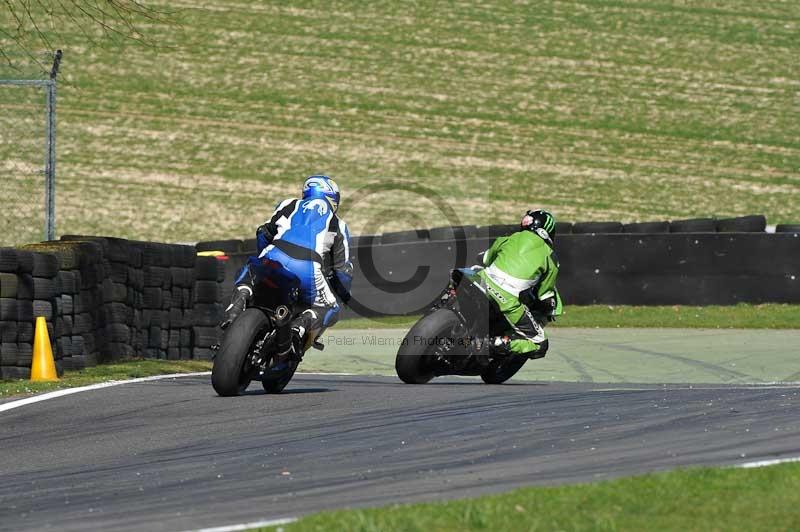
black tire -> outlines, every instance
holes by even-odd
[[[114,302],[125,303],[127,299],[127,285],[120,283],[116,283],[106,280],[103,284],[103,300],[106,302]]]
[[[16,274],[0,272],[0,298],[9,298],[16,299],[17,297],[19,283]]]
[[[22,322],[17,322],[17,341],[20,343],[32,343],[34,338],[34,329],[33,320]]]
[[[195,327],[191,328],[193,340],[193,347],[208,348],[216,344],[220,341],[221,331],[218,327]]]
[[[19,249],[17,250],[18,266],[18,272],[21,273],[31,274],[34,269],[34,252]],[[46,277],[52,277],[55,273],[47,275],[40,275]],[[55,261],[57,271],[57,260],[54,256],[53,258]]]
[[[556,222],[555,227],[555,234],[558,235],[573,234],[573,222]]]
[[[117,283],[128,283],[128,274],[130,269],[127,263],[121,262],[109,262],[109,268],[108,275],[112,282]]]
[[[152,309],[161,309],[163,304],[162,291],[161,287],[145,287],[143,290],[143,304],[145,308]]]
[[[716,231],[726,233],[733,232],[762,233],[766,231],[766,217],[763,215],[751,215],[725,219],[720,219],[716,221]]]
[[[130,327],[124,324],[116,323],[112,323],[106,327],[106,332],[111,342],[128,344],[131,339],[131,332]],[[73,337],[73,345],[75,341]]]
[[[19,379],[28,380],[30,377],[30,368],[26,368],[11,366],[0,366],[0,380],[10,380]]]
[[[698,218],[694,219],[678,220],[670,222],[670,233],[687,233],[716,232],[716,223],[714,219],[710,218]]]
[[[612,234],[621,233],[623,228],[622,224],[619,222],[579,222],[572,225],[572,234],[590,234],[594,233],[599,234]]]
[[[16,343],[18,336],[18,323],[15,321],[0,321],[0,343]],[[12,364],[6,364],[9,365],[14,365]]]
[[[18,351],[17,358],[17,366],[30,368],[32,364],[33,353],[32,350],[32,345],[27,343],[18,343],[17,346]]]
[[[405,231],[390,232],[382,234],[380,240],[381,244],[405,243],[412,242],[417,242],[423,240],[427,240],[429,236],[429,232],[426,230],[409,230]]]
[[[61,294],[61,316],[72,316],[75,312],[75,304],[73,300],[71,295]]]
[[[18,259],[17,250],[10,248],[0,248],[0,271],[12,273],[17,272],[18,268]]]
[[[68,271],[60,271],[58,275],[62,293],[69,294],[74,294],[78,293],[79,288],[79,282],[76,275],[76,272]]]
[[[33,277],[28,274],[21,274],[18,276],[17,299],[24,300],[33,300],[35,287]]]
[[[209,348],[201,347],[193,347],[191,350],[191,358],[195,360],[204,360],[209,361],[214,358],[214,351]]]
[[[775,231],[777,233],[800,233],[800,224],[777,224]]]
[[[195,265],[195,276],[197,281],[204,280],[221,282],[224,281],[225,273],[224,264],[214,257],[198,256]]]
[[[249,384],[249,378],[242,375],[247,356],[256,338],[264,333],[269,324],[267,316],[261,311],[253,307],[244,311],[226,330],[218,353],[214,360],[212,371],[212,385],[215,391],[221,396],[236,396],[243,392]]]
[[[512,356],[504,360],[494,363],[482,372],[480,376],[483,381],[488,384],[501,384],[515,375],[527,361],[527,358],[522,356]]]
[[[183,328],[179,330],[179,346],[181,349],[186,348],[191,348],[192,344],[192,332],[190,328]],[[180,356],[183,358],[183,355]]]
[[[18,300],[11,298],[0,298],[0,320],[5,321],[18,321]]]
[[[429,240],[434,241],[468,239],[476,237],[478,233],[477,227],[473,225],[466,225],[464,226],[448,226],[431,228],[429,231]]]
[[[45,300],[49,300],[55,297],[55,282],[53,278],[33,277],[34,289],[34,299]]]
[[[73,355],[62,359],[62,364],[65,370],[82,370],[87,366],[86,361],[86,357],[81,355]]]
[[[0,345],[0,366],[16,366],[18,357],[18,344],[15,342],[2,342]]]
[[[195,301],[198,303],[221,303],[223,299],[222,285],[221,285],[214,281],[197,281],[195,284]]]
[[[193,325],[205,327],[218,325],[222,320],[224,316],[224,311],[222,305],[218,304],[196,304],[193,310]]]
[[[42,253],[30,253],[31,257],[31,268],[28,273],[31,273],[35,277],[51,278],[57,275],[59,267],[58,259],[55,255]]]
[[[289,369],[279,377],[274,379],[270,379],[264,378],[262,381],[262,387],[267,394],[275,394],[279,393],[287,386],[294,374],[299,364],[299,361],[291,361],[289,364]]]
[[[103,306],[102,313],[105,319],[105,323],[109,324],[113,323],[122,324],[132,324],[134,312],[132,308],[122,303],[110,303]]]
[[[49,322],[53,319],[53,306],[50,301],[40,300],[34,300],[32,305],[33,309],[33,313],[34,317],[43,317]]]
[[[169,270],[170,269],[156,266],[146,266],[144,269],[144,287],[161,287],[165,285],[166,280],[170,274]]]
[[[184,267],[173,266],[168,269],[170,270],[171,284],[174,289],[176,287],[181,288],[187,285],[188,276]]]
[[[643,234],[664,233],[670,233],[670,223],[666,221],[656,221],[654,222],[641,222],[625,224],[623,227],[623,233]]]
[[[160,346],[161,340],[161,327],[156,325],[151,325],[148,331],[147,347],[157,348]]]
[[[179,348],[180,344],[180,330],[176,329],[172,329],[169,331],[168,344],[168,348]]]
[[[520,228],[519,224],[494,224],[496,225],[481,226],[476,229],[476,238],[496,238],[504,236],[508,236],[519,230]]]
[[[184,316],[183,309],[173,307],[169,311],[169,323],[170,329],[178,329],[182,328],[186,326]]]
[[[396,357],[395,367],[398,377],[407,384],[424,384],[431,380],[435,375],[431,362],[431,351],[437,346],[437,339],[444,338],[449,338],[452,330],[459,322],[457,317],[452,311],[445,309],[440,309],[421,318],[409,331],[401,344]]]

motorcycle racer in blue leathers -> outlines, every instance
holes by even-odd
[[[290,198],[279,203],[271,217],[257,229],[258,256],[250,257],[235,280],[235,290],[221,326],[224,330],[245,309],[254,292],[254,288],[264,281],[284,288],[287,275],[291,277],[289,284],[297,291],[299,301],[306,307],[292,322],[292,329],[296,337],[302,338],[313,330],[317,335],[337,321],[341,308],[337,296],[345,304],[350,298],[353,269],[350,253],[350,236],[346,223],[336,215],[340,201],[340,191],[334,180],[324,175],[312,175],[305,180],[301,199]],[[279,359],[287,359],[294,352],[294,341],[279,347]]]

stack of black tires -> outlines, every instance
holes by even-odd
[[[54,347],[57,368],[70,369],[79,369],[96,365],[106,347],[102,336],[98,337],[98,328],[103,322],[104,281],[107,273],[102,245],[97,242],[76,241],[72,242],[34,244],[25,248],[35,251],[34,257],[49,257],[56,269],[53,299],[54,315],[41,311],[41,303],[34,302],[33,317],[44,316],[49,323],[54,323],[54,330],[50,335],[51,342]]]
[[[213,257],[197,257],[194,246],[141,242],[105,237],[67,236],[58,241],[27,245],[22,248],[0,248],[0,378],[28,378],[31,364],[35,317],[45,317],[58,371],[80,369],[99,363],[133,357],[172,359],[210,359],[221,332],[218,326],[223,314],[222,300],[225,264]]]
[[[35,285],[33,278],[33,253],[9,248],[0,248],[0,378],[28,378],[32,356],[33,326],[32,320]]]
[[[220,342],[222,330],[217,326],[222,321],[224,306],[223,302],[225,297],[223,283],[225,279],[225,263],[213,256],[198,256],[196,260],[195,269],[196,280],[194,289],[195,301],[192,321],[194,325],[192,329],[193,341],[192,359],[210,360],[214,354],[211,348]]]
[[[46,245],[35,245],[20,249],[4,248],[0,250],[0,378],[25,378],[29,376],[32,357],[35,317],[45,317],[58,373],[72,366],[66,361],[73,353],[72,345],[74,336],[78,335],[75,342],[84,354],[83,336],[75,332],[74,321],[82,324],[89,333],[92,329],[92,316],[84,311],[76,321],[75,309],[81,307],[80,291],[75,279],[68,274],[62,280],[61,262],[67,267],[75,267],[77,255],[70,247],[63,250],[63,261]]]

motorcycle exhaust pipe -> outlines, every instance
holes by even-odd
[[[291,345],[291,331],[289,325],[291,317],[291,312],[284,304],[275,309],[276,341],[280,351],[286,351]]]
[[[287,306],[281,305],[276,308],[274,315],[275,315],[275,321],[277,326],[281,326],[286,324],[290,320],[291,314]]]

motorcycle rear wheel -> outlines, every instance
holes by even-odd
[[[214,359],[212,371],[212,385],[215,391],[221,396],[236,396],[244,392],[251,380],[244,370],[247,356],[251,351],[256,340],[265,334],[269,324],[269,320],[263,312],[255,308],[248,308],[226,329],[219,351]]]
[[[281,392],[289,382],[293,376],[300,362],[292,360],[290,363],[290,368],[277,378],[268,378],[265,376],[262,380],[262,387],[267,394],[276,394]]]
[[[481,379],[487,384],[501,384],[515,375],[527,361],[526,357],[517,355],[513,355],[506,359],[494,362],[481,373]]]
[[[420,319],[406,335],[397,353],[395,367],[398,377],[407,384],[424,384],[431,380],[435,375],[434,357],[433,353],[442,341],[453,340],[452,331],[459,323],[457,316],[449,309],[439,309]]]

